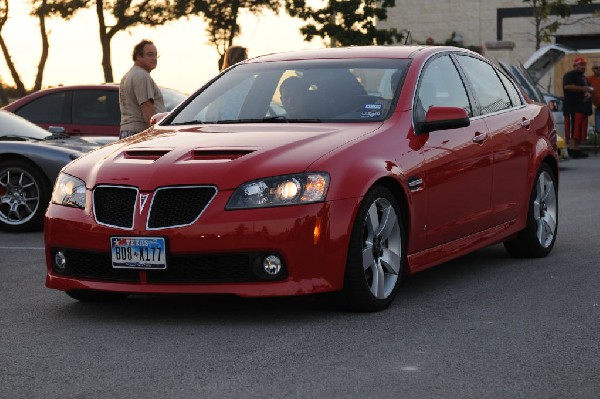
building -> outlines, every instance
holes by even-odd
[[[379,23],[379,28],[395,28],[409,34],[408,44],[428,43],[443,44],[450,40],[462,42],[463,46],[477,50],[491,59],[499,58],[509,62],[524,62],[535,50],[535,28],[531,3],[519,0],[396,0],[396,7],[388,9],[388,19]],[[583,52],[600,49],[600,17],[593,17],[594,12],[600,13],[600,2],[595,1],[593,5],[573,6],[571,17],[556,32],[553,43],[562,44]],[[554,76],[549,76],[545,82],[549,87],[554,85]]]

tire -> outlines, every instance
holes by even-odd
[[[125,300],[129,294],[99,291],[85,290],[71,290],[66,292],[67,295],[72,298],[82,302],[111,302]]]
[[[21,160],[13,160],[0,163],[0,226],[6,230],[16,232],[38,230],[42,228],[44,215],[50,199],[50,185],[46,178],[36,167],[29,163]]]
[[[405,262],[404,249],[404,229],[398,204],[392,193],[386,188],[377,186],[369,191],[360,205],[352,231],[350,241],[343,289],[341,295],[344,307],[352,310],[372,312],[386,309],[392,302],[397,294]]]
[[[558,204],[557,181],[554,173],[550,167],[546,164],[542,164],[537,174],[534,186],[530,197],[527,218],[526,228],[520,232],[515,238],[505,241],[504,246],[508,253],[514,257],[527,258],[538,258],[547,256],[552,250],[556,240],[558,224]]]

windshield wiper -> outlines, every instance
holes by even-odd
[[[168,125],[164,125],[167,126],[178,126],[191,125],[198,124],[215,123],[213,122],[207,122],[200,120],[194,120],[192,121],[179,122],[171,123]]]
[[[11,135],[2,135],[4,136],[0,136],[0,141],[17,141],[36,140],[41,140],[38,138],[25,136]]]
[[[266,117],[258,119],[243,119],[229,120],[217,121],[213,123],[224,124],[247,123],[276,123],[280,122],[289,123],[320,123],[322,120],[315,118],[289,118],[283,115],[278,115],[276,116]]]
[[[198,124],[232,124],[255,123],[276,123],[280,122],[289,123],[320,123],[323,121],[321,119],[313,118],[288,118],[283,115],[274,116],[256,119],[252,118],[242,119],[232,119],[212,121],[206,121],[198,120],[174,123],[169,124],[172,126],[178,126]]]
[[[51,135],[46,137],[44,140],[56,140],[69,139],[71,136],[66,133],[52,133]]]

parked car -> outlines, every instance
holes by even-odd
[[[50,133],[20,117],[8,112],[0,110],[0,228],[11,231],[28,231],[42,228],[43,216],[50,198],[53,183],[62,167],[83,154],[103,144],[102,138],[73,138]]]
[[[266,55],[239,63],[196,92],[186,102],[145,132],[100,148],[72,162],[59,175],[46,216],[44,232],[47,268],[46,285],[81,301],[123,298],[130,294],[231,294],[247,297],[291,296],[330,292],[348,308],[374,312],[388,307],[400,288],[400,278],[501,241],[511,256],[540,257],[550,254],[557,236],[559,174],[555,130],[548,106],[525,99],[513,81],[490,62],[472,51],[451,47],[376,46],[312,50]]]
[[[509,64],[500,60],[498,62],[503,68],[523,89],[528,96],[534,101],[546,103],[550,108],[558,135],[558,149],[560,159],[564,160],[569,158],[566,143],[564,139],[564,128],[563,99],[555,94],[547,93],[543,93],[539,88],[539,80],[546,74],[569,52],[575,52],[575,50],[569,48],[558,44],[553,44],[541,48],[532,54],[524,64]]]
[[[32,122],[45,129],[50,129],[71,135],[114,136],[119,137],[120,113],[118,96],[119,86],[115,84],[99,84],[95,85],[79,85],[63,86],[41,90],[21,98],[7,105],[3,109],[14,113]],[[161,87],[166,109],[170,111],[187,97],[184,93],[171,89]]]

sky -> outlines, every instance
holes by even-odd
[[[143,39],[154,41],[160,55],[157,68],[151,74],[158,85],[175,89],[190,94],[218,73],[218,54],[215,47],[209,46],[203,20],[199,17],[191,17],[153,28],[139,27],[117,33],[111,40],[113,76],[117,83],[133,63],[131,56],[134,45]],[[80,11],[68,21],[56,18],[46,19],[47,31],[49,35],[49,55],[44,71],[43,87],[72,84],[103,83],[104,77],[101,62],[101,49],[98,31],[98,24],[95,8]],[[321,47],[325,46],[320,38],[306,43],[299,31],[304,21],[290,18],[284,12],[278,16],[269,11],[257,16],[247,13],[241,15],[240,22],[242,33],[233,43],[247,47],[250,57],[276,52]],[[1,32],[17,70],[26,88],[31,89],[34,83],[41,54],[41,39],[38,20],[29,16],[30,0],[10,0],[9,19]],[[0,51],[0,79],[10,85],[14,84],[4,58]]]

